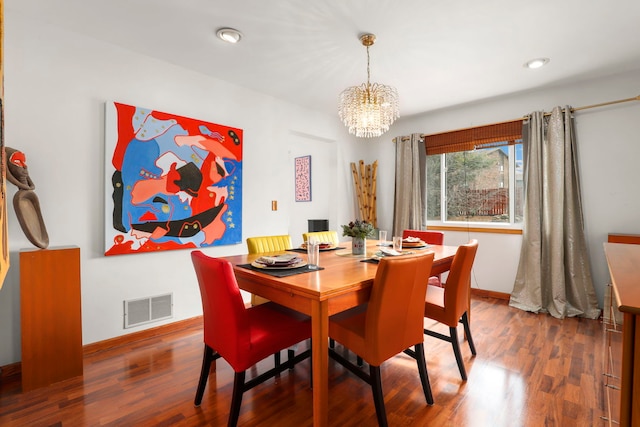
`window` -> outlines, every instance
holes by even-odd
[[[425,141],[427,156],[426,165],[427,183],[426,187],[427,213],[427,221],[431,223],[466,222],[501,224],[513,224],[522,222],[523,210],[523,179],[522,120],[426,136]]]

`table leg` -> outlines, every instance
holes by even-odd
[[[312,363],[313,385],[313,427],[326,427],[328,424],[328,325],[328,308],[327,301],[314,301],[312,308]]]

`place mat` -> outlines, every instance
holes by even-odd
[[[298,248],[294,248],[292,249],[287,249],[287,251],[302,253],[307,253],[307,249]],[[336,247],[332,248],[323,250],[321,248],[320,252],[327,252],[340,249],[346,249],[346,247]]]
[[[361,254],[355,255],[353,254],[351,249],[347,249],[349,250],[336,252],[336,255],[344,257],[361,258],[370,257],[374,256],[377,251],[373,251],[367,250],[366,254]]]
[[[308,264],[302,267],[290,269],[279,269],[257,268],[249,264],[239,264],[236,266],[250,270],[256,271],[270,275],[276,277],[285,277],[305,273],[318,271],[325,269],[322,267],[316,267],[312,269]]]

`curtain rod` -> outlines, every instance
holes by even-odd
[[[601,103],[585,106],[573,108],[570,111],[574,112],[594,108],[606,106],[621,103],[632,101],[640,101],[640,95],[630,98],[622,99]],[[528,117],[523,117],[522,118],[482,125],[485,126],[495,125],[512,122],[516,120],[523,120]],[[404,141],[411,139],[408,137],[402,137],[401,140]],[[544,115],[547,116],[551,114],[550,112],[545,112]],[[430,135],[425,134],[421,134],[421,138]],[[457,129],[460,130],[470,129],[471,128]],[[458,130],[454,130],[452,131],[446,131],[449,132],[454,132]],[[476,127],[481,127],[479,126],[473,126]]]
[[[570,110],[573,111],[573,112],[583,110],[600,107],[616,104],[621,103],[632,101],[640,101],[640,95],[635,97],[623,99],[612,101],[596,104],[581,107],[573,108]],[[544,113],[547,114],[551,114],[549,113]]]

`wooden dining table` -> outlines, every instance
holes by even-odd
[[[368,240],[367,254],[356,256],[351,254],[350,242],[340,243],[345,248],[320,252],[320,270],[282,277],[276,277],[260,270],[241,267],[266,254],[250,254],[222,257],[233,264],[238,283],[240,288],[310,316],[312,325],[312,354],[313,426],[318,427],[328,426],[328,334],[329,316],[367,302],[377,269],[377,263],[362,261],[373,256],[378,249],[378,240]],[[449,271],[457,246],[430,245],[425,249],[411,249],[410,253],[402,256],[420,256],[432,250],[435,254],[431,275],[437,275]],[[306,253],[299,256],[306,260]],[[269,255],[280,254],[284,252],[274,252]]]

